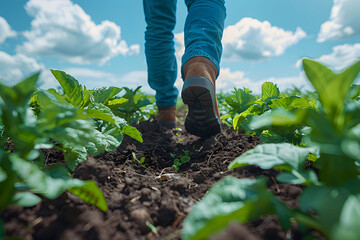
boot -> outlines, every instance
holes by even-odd
[[[176,106],[166,107],[162,107],[158,106],[158,116],[157,114],[158,121],[160,125],[161,126],[169,129],[173,129],[177,127],[176,125],[177,121],[176,112]]]
[[[184,79],[185,79],[181,95],[184,103],[188,105],[189,111],[185,121],[185,129],[191,134],[206,138],[221,132],[221,125],[219,109],[216,97],[215,80],[218,74],[216,66],[206,57],[193,57],[186,62],[183,67]]]

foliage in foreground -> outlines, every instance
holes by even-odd
[[[53,89],[45,90],[36,92],[35,87],[39,74],[34,75],[11,87],[0,84],[0,96],[3,101],[0,104],[0,213],[13,203],[23,206],[33,206],[41,201],[41,196],[51,199],[56,198],[66,190],[104,211],[108,210],[104,196],[94,181],[82,181],[78,179],[72,179],[69,169],[74,170],[78,163],[86,160],[88,155],[97,155],[106,151],[115,150],[120,144],[125,133],[142,143],[142,137],[139,131],[130,125],[123,119],[116,115],[116,110],[128,103],[129,99],[115,97],[123,89],[114,87],[108,87],[89,91],[71,76],[61,71],[52,70],[53,74],[60,84],[63,92],[58,92]],[[59,164],[46,165],[44,154],[40,151],[51,148],[57,148],[63,150],[66,166]],[[3,238],[3,222],[0,218],[0,238]],[[12,145],[15,150],[5,150]],[[139,98],[134,94],[131,98]]]
[[[289,208],[268,191],[264,179],[260,178],[253,180],[228,177],[213,186],[203,199],[193,209],[184,222],[183,239],[204,239],[219,231],[232,221],[243,223],[257,218],[262,215],[277,214],[284,228],[289,229],[292,222],[297,222],[306,236],[308,228],[318,230],[328,239],[334,239],[356,240],[360,234],[360,181],[359,177],[360,153],[360,103],[351,85],[360,71],[360,61],[347,69],[343,73],[336,74],[321,64],[304,58],[303,65],[306,75],[317,91],[320,103],[318,109],[304,108],[287,111],[283,109],[269,110],[264,117],[254,120],[249,123],[252,129],[260,129],[273,126],[285,128],[295,126],[307,126],[308,130],[305,139],[307,148],[303,148],[286,143],[260,145],[238,157],[230,164],[229,169],[250,165],[256,165],[264,169],[276,168],[284,171],[276,177],[281,182],[305,185],[304,190],[300,197],[299,207],[294,209]],[[319,171],[319,176],[312,170],[306,169],[305,162],[310,153],[316,156],[314,165]]]

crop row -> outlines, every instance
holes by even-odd
[[[341,73],[336,73],[319,63],[308,59],[303,59],[303,68],[309,80],[316,90],[317,95],[308,94],[304,96],[290,96],[281,93],[273,83],[263,83],[261,97],[254,96],[248,89],[235,89],[234,94],[224,99],[229,106],[229,114],[223,116],[223,120],[233,124],[235,129],[241,129],[258,136],[264,143],[242,154],[231,163],[228,168],[233,169],[254,164],[263,169],[278,169],[283,171],[277,177],[277,181],[292,184],[300,184],[304,185],[298,208],[290,208],[268,191],[266,180],[262,177],[255,179],[239,179],[232,177],[227,177],[213,186],[205,196],[193,209],[184,222],[183,239],[204,239],[226,227],[232,221],[243,223],[259,218],[260,216],[276,214],[285,230],[289,229],[295,221],[307,239],[315,239],[310,234],[309,228],[317,230],[327,239],[357,240],[360,235],[360,116],[359,85],[352,85],[360,70],[360,61],[356,63]],[[313,166],[308,169],[306,161]]]

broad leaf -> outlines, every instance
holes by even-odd
[[[122,88],[114,87],[101,87],[103,88],[95,89],[91,95],[91,98],[92,102],[105,104],[108,101],[114,97],[120,92],[122,91]]]
[[[295,178],[299,182],[303,184],[307,184],[316,181],[314,177],[305,172],[305,163],[307,156],[311,153],[315,154],[318,150],[314,148],[305,148],[297,147],[287,143],[281,144],[265,144],[259,145],[241,155],[237,158],[229,165],[228,169],[233,169],[241,167],[250,165],[254,165],[258,166],[263,169],[269,169],[273,168],[287,171],[293,174],[292,178],[289,178],[290,175],[282,176],[281,180],[289,180],[294,181]]]
[[[239,179],[232,177],[225,177],[225,178],[213,186],[201,201],[194,206],[192,211],[187,217],[184,222],[184,226],[182,235],[182,239],[186,240],[197,239],[206,239],[213,234],[218,232],[227,226],[230,222],[235,221],[242,223],[255,219],[262,215],[275,213],[275,210],[272,205],[272,194],[267,191],[266,180],[262,179],[255,180],[251,179]]]
[[[10,105],[10,108],[13,108],[17,106],[24,106],[30,99],[32,95],[35,91],[34,87],[38,79],[40,73],[37,73],[27,78],[19,83],[12,87],[9,87],[5,85],[1,84],[0,85],[0,96],[7,105]]]
[[[360,61],[348,68],[343,72],[339,74],[333,73],[330,69],[319,63],[315,61],[308,59],[303,59],[303,67],[306,74],[308,78],[313,85],[317,91],[319,95],[319,99],[327,114],[337,130],[340,131],[344,123],[343,115],[342,114],[344,107],[344,103],[350,89],[351,85],[356,78],[360,70]]]
[[[96,130],[94,130],[94,138],[89,142],[85,145],[86,148],[89,154],[93,156],[97,155],[106,151],[108,152],[117,149],[117,148],[121,143],[114,137],[110,135],[102,133]]]
[[[272,108],[282,108],[286,110],[290,111],[294,109],[305,108],[310,108],[312,107],[310,103],[303,98],[294,96],[289,96],[291,97],[288,97],[277,99],[272,100],[270,104],[268,105]]]
[[[78,164],[87,160],[87,150],[85,147],[79,146],[81,147],[76,147],[69,145],[65,145],[62,149],[64,154],[64,158],[67,166],[68,166],[70,170],[74,171],[75,169]]]
[[[122,129],[122,133],[129,136],[142,143],[143,141],[142,135],[141,134],[136,128],[131,126],[125,125]]]
[[[13,166],[12,165],[13,169],[18,175],[35,193],[39,193],[43,195],[48,198],[53,199],[57,197],[61,194],[66,190],[70,191],[77,196],[84,200],[84,201],[94,205],[104,211],[108,209],[103,195],[99,189],[93,181],[82,181],[77,179],[65,178],[54,178],[46,174],[42,171],[35,165],[27,161],[20,158],[15,154],[10,155]]]
[[[33,206],[37,204],[41,201],[41,198],[34,194],[30,192],[19,192],[14,195],[12,200],[14,204],[16,204],[25,207],[29,207]]]
[[[84,107],[89,103],[90,99],[90,94],[88,90],[83,86],[79,84],[79,83],[75,78],[70,75],[65,73],[65,72],[57,70],[51,70],[52,74],[53,74],[60,84],[64,91],[64,92],[68,98],[68,101],[73,105],[79,107]]]
[[[270,98],[277,98],[280,94],[280,92],[278,88],[275,83],[269,82],[264,82],[262,85],[262,97],[263,101],[265,101]]]
[[[83,185],[79,186],[75,186],[68,189],[69,191],[80,198],[84,201],[90,204],[95,206],[103,211],[107,211],[108,207],[105,199],[101,191],[93,180],[89,180],[91,181],[85,181]]]
[[[311,186],[305,189],[300,198],[300,206],[303,211],[306,212],[310,210],[315,212],[319,222],[327,232],[329,239],[343,239],[354,240],[358,239],[360,222],[359,216],[360,204],[360,184],[359,180],[353,180],[339,187]]]
[[[113,113],[110,108],[109,108],[101,103],[90,103],[84,110],[87,114],[89,116],[94,118],[103,120],[108,122],[120,128],[121,127],[117,125],[116,118],[117,118]]]
[[[111,109],[116,109],[122,106],[128,102],[129,100],[125,98],[121,98],[117,99],[110,100],[105,104]]]

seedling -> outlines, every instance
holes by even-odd
[[[145,159],[146,160],[144,156],[139,159],[137,158],[135,153],[133,152],[132,151],[133,161],[138,163],[139,164],[144,167],[145,167],[149,166],[145,163]]]
[[[184,154],[185,155],[181,155],[177,156],[174,154],[170,153],[170,156],[175,159],[174,160],[172,167],[173,167],[177,170],[179,170],[181,165],[185,163],[190,161],[191,158],[190,157],[192,154],[192,152],[188,150],[182,150]]]

